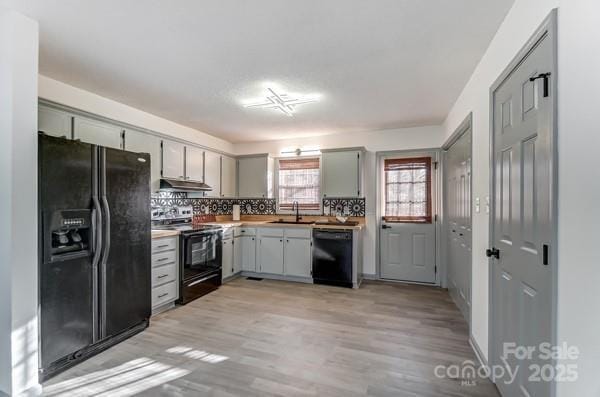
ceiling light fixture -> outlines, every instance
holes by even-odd
[[[264,100],[256,102],[244,104],[244,107],[249,108],[254,108],[275,109],[280,111],[289,116],[293,116],[293,114],[297,105],[315,102],[319,100],[319,95],[297,95],[278,93],[270,87],[266,89],[271,93]]]

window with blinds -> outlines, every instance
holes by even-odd
[[[385,211],[384,220],[391,222],[415,222],[430,223],[432,219],[431,174],[431,158],[427,157],[419,158],[387,159],[384,162],[385,186]]]
[[[298,202],[300,210],[320,210],[320,158],[295,158],[293,159],[279,159],[278,164],[278,201],[280,210],[291,210],[294,202]]]

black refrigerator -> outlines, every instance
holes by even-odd
[[[143,153],[134,153],[40,134],[38,151],[39,233],[39,279],[40,377],[42,381],[75,364],[145,329],[148,325],[151,312],[151,226],[150,203],[150,155]]]

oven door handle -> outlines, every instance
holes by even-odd
[[[199,280],[197,280],[193,282],[186,286],[190,287],[208,280],[220,276],[217,274],[213,274],[215,275],[208,276],[203,278]]]

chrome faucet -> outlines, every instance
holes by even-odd
[[[299,205],[298,201],[294,201],[292,205],[292,210],[293,212],[295,207],[296,215],[296,223],[297,223],[302,219],[300,215],[299,214]]]

